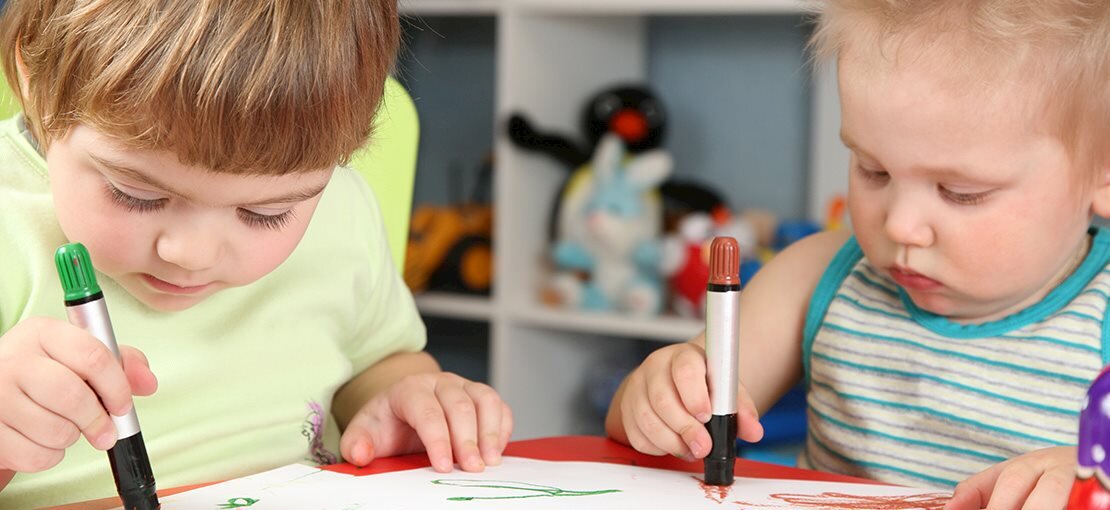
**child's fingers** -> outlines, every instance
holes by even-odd
[[[67,448],[75,443],[81,436],[80,430],[73,423],[42,407],[25,395],[7,403],[3,419],[4,424],[18,432],[34,443],[44,448],[60,450]]]
[[[663,455],[666,453],[658,448],[648,440],[634,420],[628,418],[623,423],[628,442],[636,451],[646,454],[653,455]]]
[[[967,491],[961,492],[957,490],[946,504],[943,510],[979,510],[985,507],[985,503],[980,503],[979,494]]]
[[[687,457],[702,458],[710,451],[710,439],[703,423],[689,413],[679,396],[678,391],[674,384],[671,373],[660,372],[650,376],[647,387],[647,400],[654,414],[666,427],[657,429],[651,416],[644,416],[640,423],[642,431],[646,433],[652,441],[669,453],[678,457]]]
[[[1069,490],[1075,479],[1074,469],[1056,469],[1044,472],[1037,482],[1033,490],[1020,508],[1042,509],[1057,508],[1063,508],[1067,507],[1069,494]]]
[[[958,484],[951,499],[943,509],[947,510],[978,510],[985,507],[991,499],[992,491],[999,476],[1006,463],[1001,463],[993,466],[972,476]]]
[[[132,407],[132,395],[130,385],[119,361],[111,351],[92,336],[78,328],[64,328],[67,334],[47,337],[41,341],[41,346],[46,354],[88,383],[103,403],[103,407],[116,416],[126,415]]]
[[[501,424],[500,433],[499,452],[504,452],[508,444],[514,427],[514,418],[510,407],[503,400],[502,402]]]
[[[739,388],[738,397],[738,434],[741,439],[751,443],[757,442],[762,439],[764,432],[763,428],[759,420],[758,411],[745,386],[742,383]]]
[[[643,374],[644,367],[640,367],[629,376],[625,383],[624,395],[620,403],[620,413],[622,417],[622,424],[628,439],[628,443],[637,451],[651,455],[662,455],[668,452],[661,449],[650,441],[645,433],[641,430],[638,422],[641,412],[654,414],[646,400],[646,385]]]
[[[990,474],[984,477],[983,483],[991,487],[989,495],[983,503],[990,509],[1023,509],[1022,503],[1032,491],[1041,475],[1041,471],[1019,464],[1012,463],[1007,465],[1001,463],[997,466],[1006,466],[997,472],[997,478],[990,484]],[[1023,507],[1027,508],[1045,508],[1043,507]]]
[[[368,428],[369,418],[367,413],[359,412],[348,425],[340,439],[340,452],[345,460],[356,466],[365,466],[374,460],[375,456],[374,440]]]
[[[679,352],[675,357],[671,367],[671,376],[685,409],[701,423],[707,422],[711,413],[711,407],[706,376],[706,359],[702,351],[691,349],[686,349]]]
[[[436,385],[435,393],[445,415],[455,459],[463,470],[472,472],[483,470],[485,466],[478,447],[478,418],[475,403],[463,388],[465,382],[460,378],[461,385],[454,381],[446,383],[442,382]]]
[[[400,418],[415,430],[428,455],[433,468],[438,472],[446,473],[452,470],[453,461],[451,444],[446,415],[439,401],[434,395],[426,393],[420,393],[415,395],[398,400],[395,404],[398,408]]]
[[[764,435],[764,430],[759,420],[754,411],[741,409],[738,414],[738,437],[749,443],[755,443],[761,441]]]
[[[631,401],[632,415],[626,415],[626,419],[631,417],[647,441],[653,446],[655,451],[649,450],[640,450],[646,453],[656,455],[665,453],[680,457],[687,457],[691,454],[686,442],[659,414],[659,408],[671,409],[670,415],[674,415],[674,409],[681,409],[680,414],[686,414],[671,386],[667,375],[668,380],[665,386],[671,389],[661,388],[662,384],[647,384],[645,390],[633,392],[624,397]],[[697,423],[692,417],[688,417],[689,421]]]
[[[64,455],[64,450],[44,448],[30,440],[23,435],[7,426],[0,425],[0,445],[4,445],[0,452],[0,468],[21,472],[40,472],[48,469],[59,463]]]
[[[32,369],[30,366],[17,383],[26,395],[38,405],[74,423],[94,447],[105,450],[113,446],[116,440],[116,432],[115,427],[94,393],[84,381],[66,367],[45,358],[39,358]]]
[[[476,406],[478,434],[478,448],[485,464],[490,465],[500,464],[501,454],[503,447],[501,442],[502,434],[500,429],[503,421],[501,415],[505,407],[500,397],[494,389],[485,384],[467,381],[463,384],[463,388]]]
[[[156,376],[151,371],[147,357],[139,350],[129,346],[121,345],[119,347],[123,366],[126,378],[130,385],[132,393],[139,396],[148,396],[153,394],[157,389],[158,384]]]

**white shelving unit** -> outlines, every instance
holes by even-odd
[[[545,227],[552,200],[564,174],[547,158],[517,150],[498,132],[494,137],[496,168],[494,173],[496,277],[495,293],[490,299],[434,293],[418,296],[417,305],[425,315],[490,322],[489,366],[491,382],[515,410],[515,439],[599,431],[600,420],[583,408],[584,385],[599,360],[628,355],[631,339],[673,342],[688,339],[702,330],[700,321],[671,317],[647,318],[553,310],[536,302],[543,273],[538,269],[547,245]],[[612,83],[647,80],[647,18],[656,15],[743,15],[800,14],[805,9],[801,0],[401,0],[402,13],[419,16],[492,16],[496,21],[495,119],[505,119],[509,112],[519,111],[544,122],[544,129],[576,133],[578,105],[597,90]],[[813,92],[810,194],[821,198],[836,190],[837,181],[812,178],[815,169],[840,165],[835,126],[838,120],[834,95],[827,94],[831,78],[819,74],[824,92]],[[810,217],[819,218],[821,200],[811,198]]]
[[[419,294],[415,296],[416,305],[422,314],[427,315],[458,319],[485,321],[491,320],[493,313],[493,304],[490,298],[482,296],[474,296],[443,292],[432,291]]]
[[[801,12],[804,6],[800,0],[561,0],[400,0],[402,13],[438,15],[496,14],[501,10],[514,8],[536,12],[562,13],[580,15],[611,14],[631,14],[635,15],[652,14],[791,14]]]
[[[789,14],[801,12],[802,4],[794,0],[561,0],[507,0],[517,7],[528,11],[582,15],[615,14],[640,15],[649,14],[674,14],[685,15],[708,14]]]
[[[494,15],[501,8],[502,0],[400,0],[399,4],[402,14],[407,15]]]

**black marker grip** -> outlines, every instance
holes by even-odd
[[[161,507],[156,494],[155,481],[141,432],[128,437],[118,440],[113,448],[108,450],[108,456],[117,486],[117,490],[121,498],[124,510],[157,510]]]
[[[711,451],[704,459],[705,484],[709,485],[724,486],[732,485],[734,481],[734,470],[736,455],[736,440],[738,428],[737,415],[733,414],[726,415],[712,415],[706,426],[712,441]]]

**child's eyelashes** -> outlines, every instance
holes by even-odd
[[[122,206],[129,212],[147,212],[159,210],[164,207],[167,200],[166,198],[162,198],[151,200],[138,198],[124,192],[111,183],[105,182],[105,189],[110,199],[118,205]]]
[[[978,192],[974,193],[961,193],[950,190],[942,186],[938,186],[940,194],[947,200],[958,205],[977,205],[983,203],[990,195],[991,191]]]
[[[938,183],[937,188],[938,192],[942,198],[955,205],[964,205],[969,206],[981,204],[990,197],[994,190],[990,190],[970,193],[953,191],[944,185]],[[884,171],[869,170],[857,165],[855,169],[859,174],[863,180],[879,185],[884,184],[889,181],[890,175]]]
[[[855,166],[858,172],[865,180],[875,182],[884,182],[889,179],[889,174],[884,171],[877,171],[865,169],[861,166]]]
[[[294,217],[294,211],[291,209],[281,213],[272,215],[261,214],[245,209],[240,208],[236,211],[240,219],[249,226],[257,228],[264,228],[274,230],[279,230],[289,223]]]
[[[144,199],[130,195],[109,182],[105,182],[105,191],[111,201],[130,212],[137,212],[141,213],[157,211],[163,209],[168,201],[168,198]],[[236,213],[240,221],[249,227],[276,230],[280,230],[294,218],[294,213],[292,209],[276,214],[264,214],[241,208],[237,208]]]

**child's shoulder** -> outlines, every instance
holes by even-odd
[[[354,263],[370,261],[372,266],[389,267],[388,245],[378,200],[364,179],[356,171],[340,166],[335,168],[332,176],[315,210],[309,227],[297,248],[286,265],[296,265],[298,260],[306,259],[309,264],[315,266],[322,260],[348,260]]]
[[[32,192],[38,192],[48,190],[48,185],[45,161],[28,139],[24,136],[22,118],[20,114],[0,121],[0,190],[16,191],[21,193]]]
[[[375,194],[366,181],[357,171],[344,166],[337,166],[322,196],[317,215],[334,218],[337,214],[346,224],[356,222],[360,223],[368,221],[372,224],[381,221],[381,213],[377,198]]]
[[[823,232],[808,236],[794,243],[781,252],[756,274],[745,290],[773,299],[778,296],[804,308],[804,302],[811,295],[828,268],[842,248],[853,245],[850,232],[839,230]]]
[[[800,266],[824,268],[830,265],[841,251],[857,247],[850,231],[841,229],[832,231],[824,231],[806,237],[794,243],[781,252],[775,259],[788,266]]]

